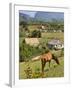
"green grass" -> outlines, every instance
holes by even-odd
[[[56,38],[60,39],[60,40],[64,41],[64,33],[62,31],[61,33],[57,32],[56,33],[54,32],[52,33],[42,33],[42,38],[50,40]]]
[[[30,32],[35,31],[33,30],[37,30],[37,26],[35,25],[29,25],[28,28]]]
[[[29,66],[32,71],[31,78],[42,78],[41,73],[41,61],[39,60],[37,61],[31,62],[33,61],[19,63],[19,78],[22,79],[27,79],[27,75],[25,71],[25,69],[26,71]],[[49,67],[49,63],[46,63],[46,65],[44,71],[44,76],[45,78],[50,77],[63,77],[64,75],[64,59],[65,58],[61,57],[59,58],[60,64],[61,65],[57,65],[54,60],[52,60],[50,68]]]
[[[28,66],[29,67],[31,71],[32,71],[30,76],[28,77],[33,78],[42,78],[41,71],[41,61],[40,60],[32,62],[30,59],[29,62],[24,62],[20,63],[19,61],[19,78],[22,79],[27,79],[28,73],[29,72],[25,72],[28,70]],[[50,69],[48,64],[49,64],[48,62],[46,65],[44,71],[44,76],[45,78],[50,77],[48,78],[53,77],[63,77],[64,75],[64,57],[60,57],[59,59],[60,61],[60,65],[58,65],[52,60]],[[62,41],[64,41],[64,33],[59,33],[55,32],[57,33],[42,33],[42,38],[39,38],[39,40],[41,44],[45,44],[49,42],[47,41],[50,41],[52,39],[57,38],[61,40]],[[62,53],[58,51],[53,51],[52,49],[52,53],[56,54],[58,56]],[[20,46],[25,37],[20,37],[19,40],[19,41]]]

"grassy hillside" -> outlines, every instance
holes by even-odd
[[[20,79],[33,78],[42,78],[41,71],[41,61],[40,60],[36,61],[32,62],[34,61],[24,62],[23,62],[19,64],[19,74],[20,72],[19,77]],[[63,77],[64,75],[64,61],[63,57],[61,57],[59,58],[60,64],[61,65],[58,65],[55,63],[56,62],[52,60],[50,69],[49,67],[48,63],[49,64],[48,62],[46,65],[44,71],[44,75],[45,79],[47,77]],[[31,71],[30,75],[25,71],[28,69],[29,66]],[[28,76],[29,76],[29,77],[28,78]]]

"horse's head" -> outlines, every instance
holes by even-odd
[[[59,61],[58,57],[56,56],[53,55],[55,54],[52,55],[54,60],[55,60],[58,65],[60,64]]]

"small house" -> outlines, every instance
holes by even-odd
[[[38,46],[39,45],[39,41],[38,38],[25,38],[25,43],[31,46]]]
[[[59,50],[63,48],[64,48],[64,44],[58,39],[54,39],[49,42],[48,43],[48,48],[52,49]]]

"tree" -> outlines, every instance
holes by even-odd
[[[32,33],[31,37],[35,37],[40,38],[41,36],[41,32],[36,30],[35,29]]]
[[[27,27],[27,22],[23,21],[22,21],[18,24],[21,26],[23,26],[23,28]]]

